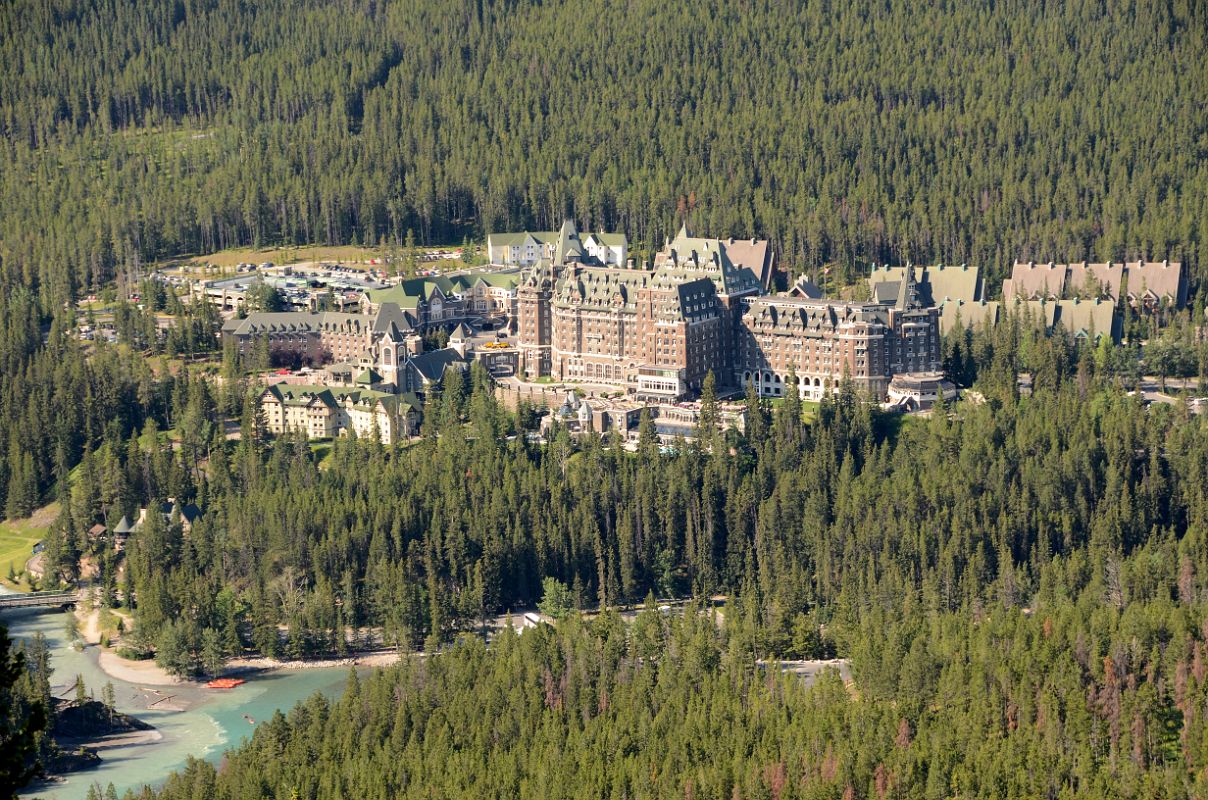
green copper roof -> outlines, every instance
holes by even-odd
[[[402,309],[414,310],[418,308],[420,297],[413,293],[409,293],[404,283],[384,289],[367,291],[366,296],[370,302],[379,305],[385,303],[395,303]]]

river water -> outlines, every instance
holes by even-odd
[[[98,649],[93,645],[78,653],[66,641],[66,614],[59,612],[9,611],[0,616],[0,622],[8,627],[10,637],[17,641],[41,631],[51,645],[52,690],[57,696],[70,698],[76,675],[82,675],[87,688],[98,700],[107,681],[114,685],[117,710],[134,715],[156,727],[164,737],[158,742],[101,749],[101,767],[68,775],[65,783],[43,784],[31,788],[25,795],[53,800],[83,800],[94,781],[103,787],[112,782],[119,793],[161,783],[171,771],[183,767],[190,755],[217,763],[225,751],[238,745],[259,724],[278,710],[286,711],[317,691],[334,698],[342,691],[348,676],[348,668],[342,667],[271,671],[258,674],[247,683],[230,690],[209,690],[192,686],[154,687],[160,692],[190,701],[185,711],[148,710],[148,701],[155,698],[143,687],[108,677],[98,666]]]

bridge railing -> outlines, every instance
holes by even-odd
[[[78,598],[76,592],[47,591],[8,595],[0,595],[0,609],[30,607],[49,607],[75,604]]]

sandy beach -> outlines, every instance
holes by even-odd
[[[137,661],[125,659],[110,651],[101,649],[98,658],[98,664],[101,670],[111,677],[131,684],[157,686],[173,686],[186,682],[171,675],[151,661]]]
[[[115,651],[98,646],[100,642],[99,612],[95,610],[89,612],[77,612],[80,636],[87,644],[99,647],[98,666],[106,674],[115,679],[141,686],[178,686],[185,685],[198,686],[199,682],[187,681],[170,675],[151,660],[133,660],[122,658]],[[297,670],[352,666],[369,667],[385,667],[396,663],[400,657],[399,652],[371,652],[360,654],[353,654],[343,658],[283,661],[261,657],[234,658],[227,661],[225,673],[235,673],[268,670]]]
[[[76,615],[79,622],[78,633],[86,644],[98,646],[99,651],[98,664],[101,670],[113,678],[137,685],[170,686],[179,684],[183,681],[170,675],[151,660],[139,661],[122,658],[111,650],[99,646],[100,640],[99,610],[84,612],[77,610]]]
[[[85,745],[90,748],[100,751],[105,749],[153,743],[163,740],[163,735],[158,729],[132,731],[95,738],[88,737],[80,739],[64,738],[59,741],[60,746],[69,747],[76,745]]]

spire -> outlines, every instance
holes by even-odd
[[[554,262],[559,265],[565,264],[568,260],[581,258],[583,254],[582,246],[577,228],[573,220],[567,218],[564,222],[560,231],[555,253]]]

